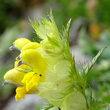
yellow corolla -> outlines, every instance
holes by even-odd
[[[25,38],[21,38],[19,39],[18,39],[13,43],[15,47],[21,51],[20,55],[16,58],[14,66],[14,68],[8,71],[4,76],[4,78],[5,82],[9,83],[13,83],[19,85],[16,90],[16,94],[15,99],[18,100],[21,98],[24,98],[25,94],[31,93],[35,92],[35,93],[39,91],[36,89],[39,85],[39,83],[45,79],[45,78],[44,74],[46,69],[46,65],[47,65],[44,59],[39,52],[36,51],[36,49],[40,47],[40,44],[35,42],[32,42]]]

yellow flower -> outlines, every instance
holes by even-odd
[[[18,100],[21,98],[24,98],[25,94],[30,93],[36,92],[35,91],[38,86],[39,87],[40,82],[44,80],[45,78],[44,74],[46,69],[46,63],[44,59],[39,52],[38,52],[35,50],[41,46],[40,44],[35,42],[31,42],[27,39],[23,38],[19,38],[21,39],[17,39],[14,43],[15,47],[19,49],[21,51],[20,55],[16,58],[14,66],[14,69],[10,70],[6,73],[4,77],[5,81],[9,83],[13,83],[19,85],[16,90],[16,94],[15,99]],[[19,45],[20,44],[22,45]]]

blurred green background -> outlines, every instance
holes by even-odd
[[[65,26],[69,19],[72,18],[72,21],[70,31],[70,43],[71,49],[75,49],[77,48],[79,49],[75,51],[80,51],[80,53],[88,58],[94,57],[98,52],[100,50],[104,47],[106,46],[108,47],[97,62],[95,66],[89,74],[88,83],[87,88],[88,86],[87,92],[89,89],[89,85],[92,89],[93,97],[101,101],[106,102],[110,102],[110,45],[110,10],[110,0],[0,0],[0,110],[4,110],[11,98],[14,96],[15,92],[15,86],[13,85],[8,85],[4,86],[2,85],[3,81],[3,76],[9,69],[13,68],[13,64],[15,57],[20,53],[17,51],[9,51],[9,48],[12,44],[14,40],[20,37],[25,37],[30,39],[30,40],[39,42],[40,40],[35,33],[32,28],[29,22],[28,18],[35,20],[39,19],[42,16],[48,15],[49,13],[50,7],[53,11],[53,14],[55,18],[55,20],[60,31],[62,31],[63,24]],[[40,110],[40,104],[37,104],[33,110]],[[80,63],[83,65],[83,62]],[[82,59],[82,57],[78,59]],[[87,63],[87,61],[84,62]],[[20,109],[23,110],[25,109]]]

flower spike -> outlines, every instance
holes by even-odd
[[[29,19],[36,33],[42,40],[40,43],[35,42],[31,42],[31,41],[25,38],[20,38],[14,41],[14,46],[10,47],[11,50],[15,48],[19,49],[20,51],[20,55],[16,58],[14,66],[14,68],[8,71],[4,76],[4,80],[5,80],[4,84],[10,83],[15,84],[17,85],[15,98],[17,102],[20,98],[25,98],[26,93],[27,94],[37,94],[38,96],[43,98],[49,101],[52,105],[60,110],[88,110],[89,108],[88,103],[85,92],[88,74],[89,71],[93,66],[97,59],[101,54],[104,50],[104,49],[93,59],[92,63],[88,64],[89,65],[84,66],[83,70],[79,71],[77,71],[75,65],[75,61],[70,51],[69,42],[69,31],[71,19],[69,21],[67,25],[64,29],[62,33],[59,32],[54,19],[52,12],[52,10],[50,10],[49,20],[42,18],[38,23],[34,22],[30,19]]]

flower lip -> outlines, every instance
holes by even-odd
[[[13,50],[17,48],[13,45],[10,47],[9,46],[9,50]]]

